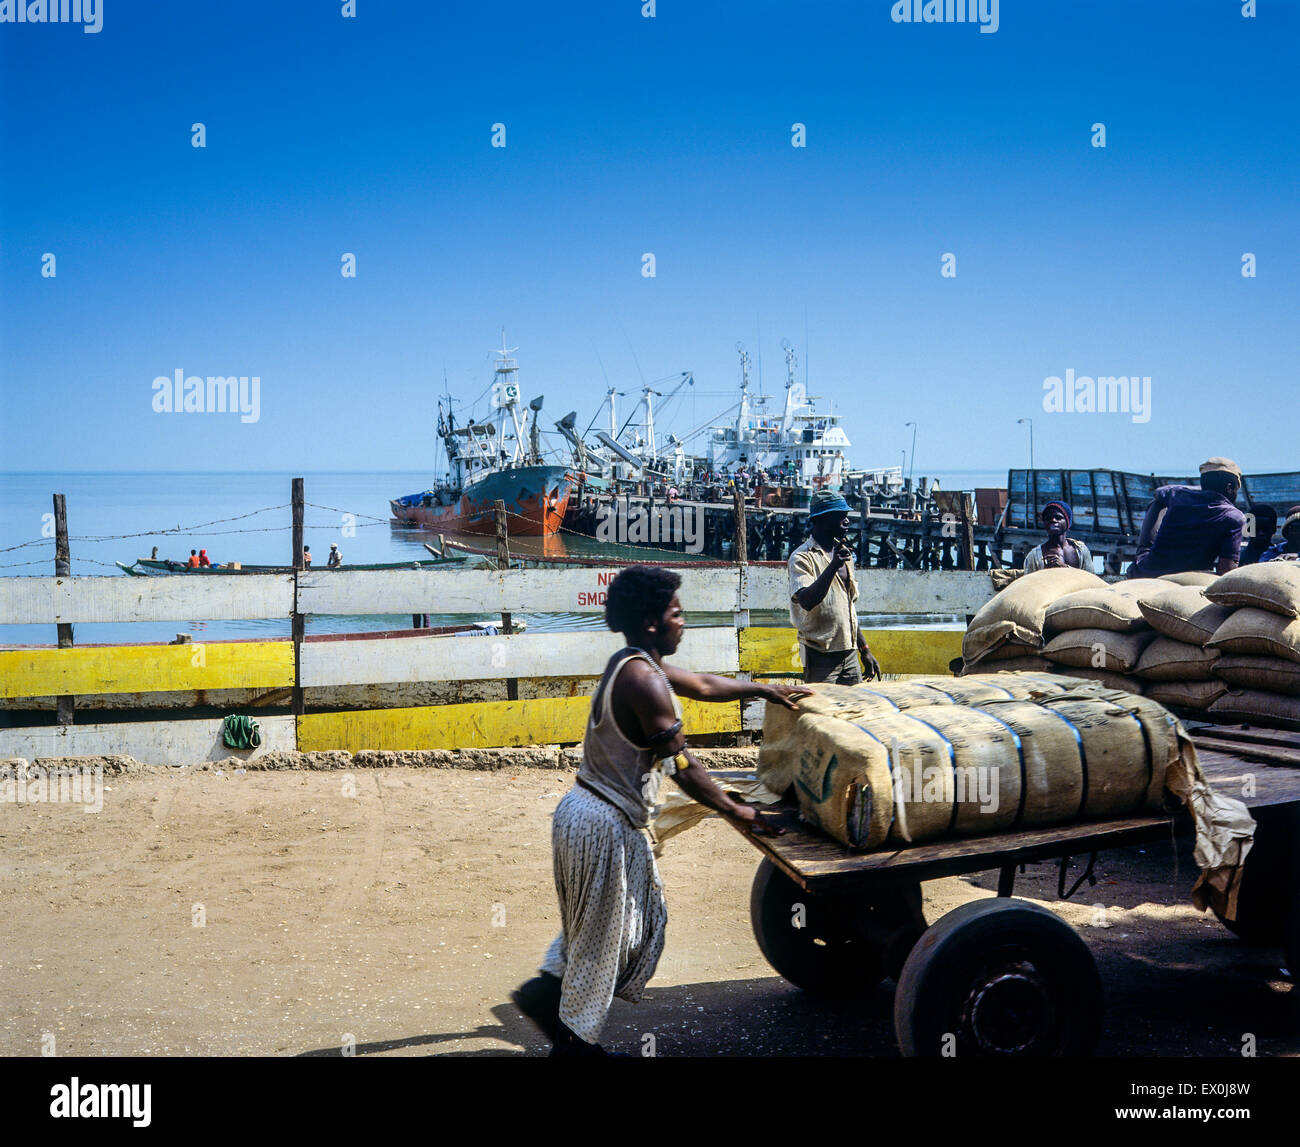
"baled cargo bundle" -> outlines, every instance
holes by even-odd
[[[1069,684],[1056,675],[1044,672],[991,675],[961,678],[919,675],[905,681],[873,682],[852,686],[825,684],[812,686],[810,694],[799,699],[797,712],[774,705],[766,706],[762,747],[759,754],[759,777],[772,792],[783,793],[792,786],[799,766],[800,752],[806,730],[802,723],[811,717],[832,717],[847,723],[877,716],[886,716],[914,708],[940,705],[965,706],[989,700],[1013,700],[1065,692]]]
[[[1068,822],[1133,815],[1160,808],[1171,771],[1194,769],[1195,755],[1173,716],[1144,698],[1080,680],[1056,676],[1019,682],[1020,675],[990,674],[959,679],[964,683],[1004,689],[1007,696],[861,710],[850,717],[821,711],[813,698],[802,699],[798,714],[768,705],[757,776],[770,789],[781,793],[792,785],[804,816],[842,844],[865,849]],[[890,687],[870,686],[878,694]]]

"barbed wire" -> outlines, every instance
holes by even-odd
[[[24,548],[32,545],[49,544],[53,544],[55,539],[53,537],[47,538],[43,537],[0,549],[0,553],[5,553]]]
[[[187,534],[205,530],[208,526],[247,519],[262,513],[289,508],[289,503],[261,508],[244,514],[224,518],[216,519],[189,527],[171,527],[155,530],[123,534],[99,535],[70,535],[69,541],[100,541],[119,540],[128,538],[162,536],[174,534]]]
[[[380,518],[373,515],[350,511],[309,502],[305,502],[304,505],[314,508],[342,514],[349,514],[355,518],[370,518],[372,522],[386,524],[389,522],[389,518]]]

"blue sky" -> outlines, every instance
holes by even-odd
[[[782,381],[781,338],[807,356],[812,392],[835,400],[860,466],[896,463],[918,420],[916,473],[1024,465],[1028,451],[1020,416],[1034,418],[1038,465],[1188,472],[1207,454],[1235,456],[1249,473],[1300,467],[1276,415],[1295,411],[1299,103],[1293,91],[1300,6],[1265,0],[1248,20],[1235,0],[1002,2],[995,35],[969,25],[893,24],[888,0],[814,4],[659,0],[655,18],[642,18],[640,0],[462,5],[358,1],[354,20],[333,0],[247,5],[104,2],[103,28],[0,23],[0,469],[431,469],[436,398],[445,367],[453,392],[470,399],[487,385],[502,326],[518,352],[525,395],[545,393],[548,423],[576,406],[585,425],[610,381],[624,390],[693,370],[698,420],[728,404],[743,340],[771,391]],[[1043,379],[1065,373],[1151,376],[1151,419],[1043,411]],[[155,413],[152,380],[174,373],[259,376],[261,416]],[[357,278],[339,275],[343,252],[356,254]],[[1242,253],[1257,255],[1258,277],[1241,277]],[[191,123],[206,124],[207,147],[191,147]],[[1091,147],[1092,123],[1106,123],[1106,149]],[[944,252],[957,255],[956,278],[939,275]],[[807,148],[791,147],[793,123],[806,124]],[[43,253],[56,254],[57,277],[41,277]],[[642,253],[655,253],[656,277],[642,277]],[[506,124],[506,147],[490,146],[496,122]]]

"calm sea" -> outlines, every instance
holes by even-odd
[[[174,472],[168,473],[0,473],[0,576],[45,576],[53,573],[52,494],[66,494],[73,574],[80,576],[125,576],[114,563],[149,557],[155,546],[159,557],[185,561],[191,549],[206,548],[213,562],[237,561],[248,564],[291,564],[291,473]],[[423,546],[429,534],[391,527],[388,499],[427,488],[431,476],[424,472],[305,473],[306,537],[316,563],[323,566],[331,543],[339,544],[346,563],[399,561],[429,557]],[[282,636],[289,634],[288,620],[76,625],[77,644],[168,641],[181,631],[211,639]],[[363,617],[310,617],[307,632],[358,632],[409,627],[410,615],[372,615]],[[603,628],[599,618],[590,614],[522,614],[532,631]],[[0,644],[54,644],[57,630],[52,625],[0,626]],[[1004,485],[1007,472],[955,471],[938,475],[945,490]],[[566,535],[563,546],[570,552],[604,556],[629,556],[593,540]],[[466,619],[430,613],[432,625],[452,624]],[[783,613],[753,620],[783,623]],[[467,539],[471,545],[491,545],[490,539]],[[696,614],[696,622],[725,620]]]

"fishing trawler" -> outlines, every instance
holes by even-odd
[[[439,400],[438,433],[448,452],[449,476],[428,490],[390,500],[394,525],[453,533],[490,534],[495,531],[495,501],[504,502],[510,535],[543,536],[554,534],[561,526],[576,479],[571,467],[547,464],[541,455],[539,418],[543,399],[539,396],[521,409],[516,363],[503,338],[492,385],[494,421],[457,423],[454,413]]]
[[[846,454],[851,444],[837,414],[817,411],[817,398],[808,396],[806,384],[796,381],[797,354],[788,342],[783,342],[787,371],[783,409],[779,415],[770,411],[772,396],[750,394],[750,357],[741,344],[736,347],[741,359],[741,392],[736,421],[712,427],[708,443],[708,464],[715,473],[728,473],[744,466],[751,474],[758,470],[766,472],[773,483],[813,492],[821,488],[842,489],[848,485],[886,495],[903,490],[902,467],[885,467],[867,471],[854,471]]]

